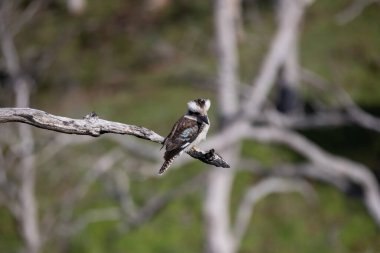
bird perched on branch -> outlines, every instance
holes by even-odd
[[[164,139],[163,145],[166,149],[164,156],[165,161],[158,173],[161,174],[171,165],[175,158],[179,157],[185,150],[185,152],[191,149],[196,146],[199,142],[205,139],[209,128],[210,124],[207,114],[211,104],[209,99],[196,99],[188,102],[188,112],[184,115],[176,122],[171,131],[169,135]]]

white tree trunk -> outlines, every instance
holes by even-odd
[[[235,239],[231,229],[229,204],[230,206],[230,194],[235,175],[234,168],[235,167],[239,156],[240,146],[238,144],[228,147],[223,155],[230,161],[231,169],[213,169],[209,175],[205,200],[204,208],[206,223],[206,242],[207,252],[214,253],[232,253],[237,251],[239,245],[236,245]],[[218,49],[218,92],[219,112],[222,128],[227,126],[231,123],[239,108],[239,103],[237,93],[238,78],[237,71],[238,66],[236,38],[237,34],[236,27],[236,0],[217,0],[215,4],[215,26]],[[296,50],[296,46],[298,27],[304,11],[304,7],[311,1],[303,0],[282,0],[279,6],[279,29],[267,58],[264,63],[263,70],[256,80],[248,101],[244,106],[246,112],[252,111],[256,114],[266,99],[269,91],[273,84],[279,67],[285,62],[288,54],[288,49],[292,49]],[[289,69],[287,69],[287,74],[289,78],[296,80],[298,72],[292,67],[297,65],[297,54],[292,54],[295,58],[289,58]]]
[[[237,34],[236,29],[236,0],[217,0],[215,3],[215,11],[214,15],[215,19],[216,40],[218,52],[218,100],[220,123],[222,128],[226,127],[238,111],[238,105],[237,86],[238,82],[237,71],[238,65],[236,39]],[[206,252],[213,253],[231,253],[235,251],[234,240],[231,230],[230,219],[230,194],[235,175],[234,168],[237,162],[237,158],[240,148],[238,143],[225,150],[224,154],[230,162],[231,168],[223,169],[215,168],[209,172],[205,199],[204,202],[204,210],[206,229]]]
[[[86,10],[87,4],[87,0],[67,0],[67,7],[70,13],[75,14],[73,15],[78,15],[82,14]]]
[[[20,141],[19,150],[19,156],[20,160],[18,170],[19,181],[18,198],[20,209],[19,217],[16,217],[20,227],[22,237],[24,241],[25,251],[29,253],[35,253],[39,252],[41,245],[41,239],[38,220],[37,209],[37,203],[35,193],[35,163],[33,154],[34,150],[34,139],[30,126],[21,123],[18,127],[19,141]],[[29,80],[22,75],[19,59],[11,33],[6,26],[4,16],[1,16],[2,25],[0,26],[1,42],[1,48],[6,68],[10,74],[15,94],[15,101],[16,107],[29,107],[31,83]]]
[[[299,97],[300,75],[299,63],[298,54],[298,45],[299,29],[293,29],[293,35],[289,42],[287,53],[285,57],[284,61],[281,65],[279,72],[277,83],[278,84],[277,91],[277,100],[276,102],[279,110],[284,113],[295,113],[300,111],[301,107],[301,102]],[[284,19],[286,19],[290,12],[291,8],[299,7],[297,8],[302,10],[302,6],[293,6],[289,4],[287,0],[282,0],[284,1],[279,2],[277,10],[278,12],[278,21],[280,26]],[[298,23],[300,23],[302,19],[302,15],[300,15]]]
[[[285,60],[283,67],[283,77],[285,82],[284,83],[291,88],[296,90],[299,88],[300,80],[299,58],[298,57],[298,31],[297,34],[295,34],[293,39],[290,44],[288,54]]]
[[[245,101],[244,108],[245,113],[250,117],[255,117],[259,113],[262,106],[267,98],[268,94],[272,87],[280,67],[284,64],[288,56],[289,50],[292,50],[292,46],[297,37],[299,26],[302,20],[304,12],[306,7],[314,1],[312,0],[281,0],[278,4],[278,23],[279,27],[270,47],[270,49],[265,59],[261,70],[259,74],[255,79],[247,100]]]
[[[25,243],[26,251],[29,253],[36,253],[40,251],[41,243],[37,210],[37,202],[35,192],[36,171],[34,155],[33,156],[34,148],[34,140],[31,127],[21,123],[18,127],[18,131],[21,144],[20,149],[21,160],[19,165],[20,175],[19,202],[20,200],[20,222],[21,230]],[[21,78],[16,81],[15,87],[16,103],[16,107],[29,107],[30,89],[30,83]]]
[[[232,236],[230,227],[230,211],[229,206],[231,189],[235,174],[228,169],[220,169],[214,168],[208,175],[206,195],[204,204],[204,208],[206,231],[206,252],[211,253],[232,253],[234,246],[233,236]]]
[[[238,99],[236,86],[238,82],[237,73],[238,65],[236,40],[236,0],[217,0],[215,3],[214,23],[216,32],[217,53],[218,61],[218,102],[219,114],[222,120],[222,124],[236,113],[238,108]]]

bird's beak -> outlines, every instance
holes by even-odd
[[[207,115],[202,116],[204,115],[200,116],[201,121],[209,125],[209,123]]]

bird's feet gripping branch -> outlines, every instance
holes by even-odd
[[[210,107],[211,103],[209,99],[195,99],[187,103],[188,109],[187,113],[180,118],[174,125],[171,131],[164,141],[163,146],[166,150],[164,156],[165,161],[158,173],[161,174],[173,163],[173,161],[185,151],[186,152],[192,151],[196,152],[195,148],[198,143],[205,139],[210,126],[210,122],[207,113]]]

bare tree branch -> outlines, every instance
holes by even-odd
[[[46,163],[51,160],[63,150],[69,146],[82,144],[87,143],[91,141],[91,139],[83,137],[84,138],[80,138],[68,135],[58,135],[52,140],[46,144],[46,146],[37,153],[32,155],[39,157],[35,159],[38,166],[38,167]]]
[[[131,228],[138,226],[145,222],[149,220],[161,210],[169,203],[174,200],[189,193],[200,189],[200,185],[203,184],[206,178],[205,173],[203,172],[186,181],[178,186],[163,194],[155,196],[148,200],[141,208],[137,210],[137,216],[131,218],[127,223]]]
[[[353,123],[361,127],[375,131],[380,133],[380,119],[366,112],[357,105],[346,91],[342,89],[340,85],[333,84],[321,76],[308,69],[302,69],[302,78],[307,82],[313,85],[319,89],[334,95],[336,99],[342,108],[339,113],[342,115],[335,114],[334,117],[336,118],[329,117],[329,121],[333,123],[342,123],[345,121],[348,123]],[[326,120],[321,120],[322,122]]]
[[[325,151],[301,135],[289,130],[279,128],[270,126],[256,127],[251,126],[247,123],[241,122],[237,122],[221,132],[221,133],[209,139],[207,144],[220,149],[228,146],[243,139],[252,139],[266,143],[278,143],[283,144],[293,149],[307,158],[320,170],[324,169],[347,178],[361,186],[363,190],[364,194],[363,198],[369,212],[380,227],[380,193],[379,186],[374,175],[367,167],[363,165],[342,157],[336,156]]]
[[[340,126],[349,125],[354,123],[350,116],[342,110],[337,111],[319,112],[310,115],[302,114],[286,115],[282,114],[277,111],[273,110],[266,110],[259,119],[260,122],[264,122],[274,126],[285,128],[296,129],[309,129],[325,127]]]
[[[114,149],[101,156],[100,158],[96,160],[91,169],[87,171],[74,188],[70,188],[64,195],[62,199],[59,204],[58,213],[51,215],[51,210],[45,217],[45,230],[44,239],[45,241],[54,235],[55,231],[50,231],[55,227],[59,227],[57,232],[63,235],[67,235],[71,233],[70,231],[77,231],[79,226],[81,228],[83,223],[79,222],[74,222],[74,226],[73,229],[70,228],[72,219],[73,219],[75,206],[79,201],[83,199],[88,192],[90,188],[97,179],[102,175],[112,169],[119,160],[124,156],[122,152],[118,148],[114,148]]]
[[[348,93],[341,89],[340,90],[339,95],[340,101],[343,105],[347,113],[354,123],[355,123],[359,126],[375,131],[380,132],[380,119],[366,112],[357,105],[352,99],[349,95]]]
[[[80,219],[78,219],[74,222],[69,225],[65,224],[63,224],[59,227],[57,233],[66,236],[70,236],[76,234],[81,231],[89,225],[93,223],[109,221],[118,221],[122,218],[118,207],[108,207],[106,208],[102,208],[94,209],[90,210],[85,213],[81,215]]]
[[[122,168],[114,171],[111,175],[111,181],[112,179],[111,187],[112,195],[119,204],[120,209],[123,216],[130,217],[137,217],[138,213],[137,209],[137,205],[134,200],[132,194],[130,190],[130,179],[126,171]]]
[[[270,47],[270,49],[264,61],[260,72],[253,82],[252,86],[249,92],[249,95],[243,105],[243,110],[246,115],[252,118],[256,116],[265,102],[269,92],[273,85],[280,66],[286,61],[288,53],[292,48],[293,42],[297,37],[299,26],[302,20],[305,8],[313,2],[312,0],[284,0],[279,2],[278,13],[278,21],[279,27]]]
[[[73,119],[49,114],[43,111],[29,108],[0,108],[0,123],[13,122],[19,122],[28,124],[40,128],[68,134],[87,135],[97,137],[103,134],[108,133],[130,135],[161,144],[163,143],[164,137],[147,128],[115,122],[113,122],[101,119],[94,113],[89,114],[82,119]],[[187,152],[191,156],[205,163],[219,167],[230,167],[214,150],[206,151],[202,151],[198,149],[193,149]]]
[[[343,25],[344,25],[353,20],[361,14],[364,10],[366,8],[372,4],[375,3],[380,3],[380,1],[378,0],[354,0],[348,7],[344,9],[336,15],[336,20],[338,24]]]
[[[101,156],[94,164],[91,169],[87,171],[87,172],[75,188],[68,190],[70,191],[66,194],[67,198],[64,199],[63,204],[63,208],[64,212],[71,212],[74,206],[75,202],[76,202],[84,197],[88,191],[91,185],[102,175],[110,170],[119,160],[123,158],[123,153],[118,148],[114,148],[114,149]]]
[[[235,244],[239,245],[244,235],[249,224],[253,209],[255,204],[262,199],[271,194],[275,193],[298,192],[308,201],[316,199],[316,194],[313,188],[310,184],[303,180],[297,179],[292,179],[278,178],[272,177],[270,178],[264,179],[257,184],[249,188],[245,194],[238,208],[236,219],[233,230],[235,239]]]
[[[140,142],[136,139],[126,138],[120,138],[119,136],[113,135],[108,135],[109,139],[121,146],[124,149],[132,154],[136,157],[139,158],[143,158],[147,160],[156,161],[161,158],[161,155],[158,149],[148,143],[144,142],[144,143]],[[159,166],[161,165],[156,165]]]
[[[11,29],[10,29],[12,34],[15,35],[20,32],[20,31],[24,26],[30,22],[30,21],[37,13],[43,6],[45,4],[49,1],[47,0],[35,0],[30,3],[16,21],[11,27]]]
[[[332,185],[339,189],[340,191],[345,192],[349,191],[350,182],[347,178],[328,169],[320,168],[315,164],[311,163],[291,164],[284,164],[276,165],[272,167],[267,167],[263,166],[257,162],[250,159],[242,159],[239,164],[239,167],[243,170],[249,171],[256,175],[270,177],[302,178],[315,180]]]
[[[119,208],[111,207],[107,208],[90,210],[73,223],[75,225],[61,224],[59,230],[60,234],[68,236],[75,234],[90,224],[96,222],[119,220],[124,222],[128,229],[132,229],[137,227],[150,220],[171,202],[176,199],[190,193],[200,189],[200,185],[205,181],[205,173],[201,173],[165,193],[156,195],[147,200],[142,207],[138,208],[133,212],[136,215],[128,216],[124,216],[129,213],[122,209],[122,204]]]
[[[272,127],[252,127],[247,136],[259,141],[266,142],[275,142],[284,144],[292,148],[309,159],[315,164],[320,165],[318,168],[327,168],[338,174],[340,174],[359,184],[363,188],[364,196],[364,201],[370,213],[378,225],[380,226],[380,191],[376,179],[369,169],[363,165],[341,157],[335,156],[326,152],[300,135],[293,132]]]
[[[103,120],[101,119],[94,113],[89,114],[82,119],[74,119],[53,115],[39,110],[27,108],[0,108],[0,123],[11,122],[17,122],[26,123],[41,128],[68,134],[87,135],[97,137],[103,134],[107,133],[124,134],[131,135],[158,143],[163,143],[163,137],[148,129],[141,127]]]

